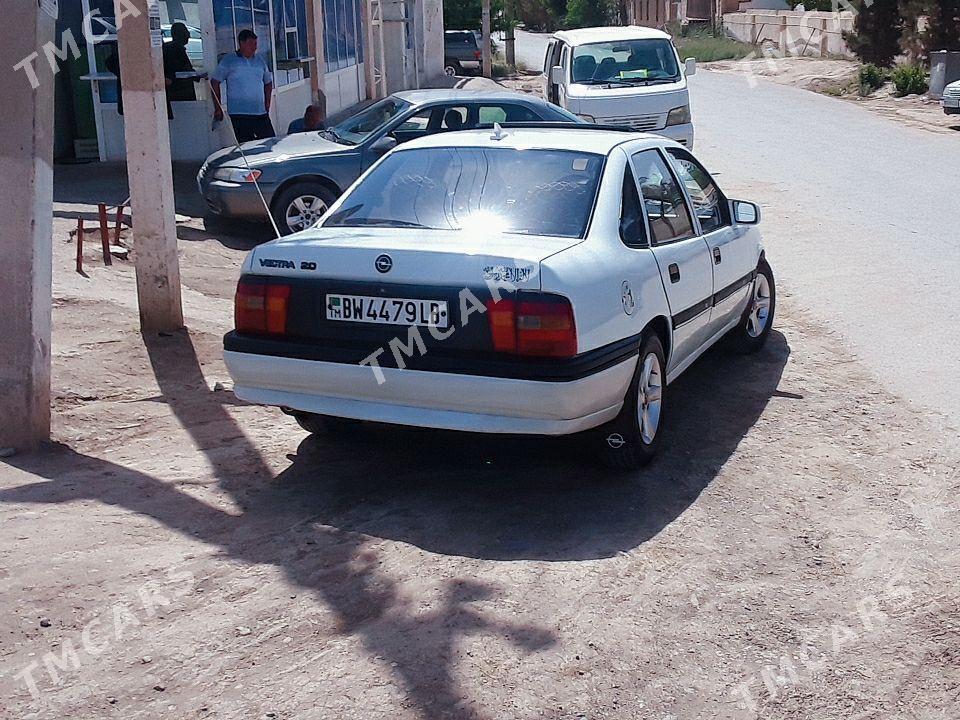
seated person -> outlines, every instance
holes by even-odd
[[[288,130],[288,134],[320,130],[324,128],[325,114],[323,108],[319,105],[312,104],[307,107],[303,117],[296,119],[290,123]]]

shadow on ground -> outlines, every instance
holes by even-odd
[[[153,476],[59,446],[51,452],[17,459],[14,465],[50,480],[0,491],[0,503],[62,503],[86,497],[156,519],[171,530],[220,549],[226,556],[251,563],[269,563],[283,570],[291,582],[310,591],[336,615],[340,631],[357,635],[368,653],[392,663],[400,686],[424,718],[477,718],[452,673],[457,637],[477,633],[509,642],[526,652],[536,652],[557,642],[553,629],[496,620],[470,606],[472,602],[497,595],[497,587],[467,578],[447,582],[442,605],[431,613],[410,613],[394,582],[378,570],[379,555],[367,546],[371,537],[402,541],[434,553],[494,560],[534,559],[552,561],[605,558],[643,543],[680,515],[708,485],[774,396],[790,351],[784,335],[774,332],[762,353],[748,358],[713,350],[669,388],[668,421],[659,458],[643,472],[611,476],[598,470],[584,438],[504,438],[364,425],[342,437],[307,437],[290,456],[290,465],[276,476],[226,408],[232,396],[208,390],[191,337],[185,333],[144,339],[163,398],[213,466],[218,481],[243,511],[237,516],[206,504]],[[294,424],[278,413],[277,422]]]

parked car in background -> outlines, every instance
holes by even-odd
[[[479,39],[473,31],[465,30],[449,30],[444,33],[445,56],[444,63],[444,74],[450,76],[463,74],[465,69],[480,71],[482,56]]]
[[[760,350],[769,335],[775,312],[774,278],[757,229],[760,212],[755,204],[728,199],[702,165],[680,144],[652,135],[573,124],[536,127],[529,125],[422,137],[390,153],[343,196],[316,228],[259,246],[245,259],[236,295],[236,329],[224,338],[224,357],[240,399],[283,408],[310,432],[355,433],[340,418],[489,433],[562,434],[590,431],[596,447],[613,466],[631,469],[651,460],[662,432],[668,385],[721,337],[747,352]]]
[[[683,65],[669,35],[656,29],[632,26],[590,28],[557,32],[548,43],[543,69],[545,78],[544,98],[578,115],[589,122],[627,126],[639,131],[656,133],[671,138],[692,149],[694,141],[694,128],[691,116],[687,78],[695,73],[695,60],[689,59]]]
[[[941,106],[946,114],[960,114],[960,81],[956,81],[946,85],[943,91],[941,102]]]
[[[536,121],[580,122],[575,116],[533,96],[505,91],[418,90],[396,93],[364,109],[340,123],[323,130],[246,143],[239,148],[228,148],[212,154],[201,168],[197,178],[199,189],[211,214],[227,218],[267,221],[261,191],[282,235],[311,227],[338,197],[365,170],[395,145],[430,134],[472,128],[497,122]]]

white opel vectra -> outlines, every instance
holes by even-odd
[[[492,129],[440,134],[407,143],[386,155],[348,190],[314,228],[257,247],[245,260],[236,295],[236,329],[224,337],[225,359],[240,399],[280,407],[312,433],[351,419],[489,433],[564,434],[592,431],[598,450],[614,467],[635,468],[652,458],[662,431],[667,385],[724,335],[745,352],[760,349],[770,332],[775,310],[775,284],[758,232],[759,208],[751,203],[727,199],[703,166],[684,147],[666,138],[592,126],[519,124]]]

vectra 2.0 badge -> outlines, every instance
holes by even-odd
[[[376,258],[375,265],[377,271],[381,273],[387,273],[392,269],[393,265],[392,258],[386,254],[381,254]]]

